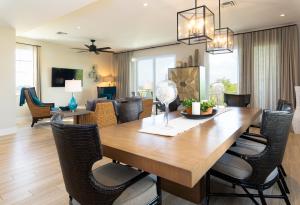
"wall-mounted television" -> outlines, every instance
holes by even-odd
[[[52,87],[65,87],[65,80],[71,80],[75,79],[76,80],[81,80],[83,83],[83,70],[81,69],[75,69],[59,68],[53,67],[52,70],[52,84],[51,82]]]

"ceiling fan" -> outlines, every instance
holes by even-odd
[[[89,45],[85,44],[85,47],[87,47],[87,49],[85,48],[71,48],[74,49],[78,50],[77,54],[78,53],[89,52],[93,52],[98,55],[100,52],[115,53],[112,51],[107,51],[112,48],[108,47],[96,48],[98,47],[94,44],[95,42],[95,40],[91,39],[91,43],[93,44]]]

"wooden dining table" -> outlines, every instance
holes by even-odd
[[[233,144],[236,140],[251,124],[261,113],[261,110],[257,108],[233,108],[227,108],[227,111],[214,117],[207,121],[182,133],[172,137],[143,133],[139,132],[139,129],[156,124],[163,124],[163,115],[159,115],[146,118],[140,120],[100,129],[100,137],[103,148],[103,152],[104,156],[108,157],[158,176],[162,179],[162,188],[169,192],[194,202],[201,201],[205,193],[204,186],[204,177],[207,172]],[[175,112],[169,114],[170,119],[181,117],[179,112]]]

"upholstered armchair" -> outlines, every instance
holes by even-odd
[[[42,103],[38,98],[34,87],[30,88],[24,88],[24,93],[26,101],[32,116],[32,122],[31,127],[33,127],[35,123],[37,123],[39,119],[50,118],[51,116],[51,108],[54,107],[54,103]]]

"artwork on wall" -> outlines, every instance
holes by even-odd
[[[181,100],[187,99],[189,98],[200,99],[200,68],[198,67],[187,67],[183,68],[169,68],[168,73],[168,79],[174,81],[177,86],[178,92],[178,94]]]
[[[94,80],[94,82],[97,82],[95,83],[99,82],[100,79],[98,74],[97,73],[97,69],[96,71],[97,66],[95,65],[93,65],[91,70],[88,74],[88,76],[89,78]]]

